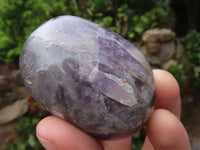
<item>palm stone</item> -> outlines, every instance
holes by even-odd
[[[115,139],[129,136],[141,128],[149,118],[154,108],[155,98],[155,86],[151,67],[141,52],[133,45],[122,37],[100,25],[78,17],[72,16],[59,16],[48,21],[35,30],[27,39],[23,46],[20,57],[20,67],[21,73],[25,86],[35,99],[49,111],[54,115],[65,120],[98,139]]]

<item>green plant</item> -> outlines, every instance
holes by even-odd
[[[170,21],[165,10],[164,10],[168,4],[163,2],[163,0],[159,0],[159,3],[151,0],[146,0],[145,2],[138,0],[131,1],[125,0],[118,0],[114,3],[110,1],[104,0],[83,0],[85,1],[77,0],[50,0],[52,1],[44,0],[26,0],[28,1],[20,0],[17,1],[13,0],[1,0],[0,3],[0,56],[0,62],[7,62],[17,60],[24,42],[33,30],[34,30],[40,25],[47,20],[53,17],[60,15],[74,15],[82,17],[100,24],[116,32],[131,41],[140,39],[142,33],[146,30],[150,28],[161,27],[167,27]],[[162,5],[163,7],[159,8],[155,8]]]
[[[101,12],[102,13],[108,10],[109,8],[110,10],[108,3],[104,0],[87,0],[86,3],[86,5],[87,9],[91,9],[91,11],[100,13]]]
[[[161,8],[167,10],[165,9],[169,9],[170,4],[169,6],[170,0],[152,0],[156,8]]]
[[[200,33],[195,30],[190,30],[186,36],[181,39],[181,41],[185,48],[186,52],[186,54],[189,60],[192,65],[193,69],[193,85],[196,87],[200,88],[200,39],[199,41],[200,37]]]
[[[83,16],[86,18],[90,20],[95,22],[96,23],[101,25],[112,30],[114,29],[113,22],[113,17],[110,15],[111,9],[110,5],[104,0],[88,0],[86,3],[86,7],[87,15]]]
[[[178,65],[170,65],[168,69],[166,70],[169,72],[175,77],[179,84],[180,86],[186,78],[183,68],[183,65],[181,64]]]
[[[146,134],[145,128],[142,128],[141,130],[135,133],[132,137],[132,141],[131,150],[137,150],[142,148]]]
[[[184,45],[188,58],[192,64],[196,65],[200,65],[200,39],[199,41],[200,37],[200,33],[195,30],[190,30],[186,36],[181,39],[182,44]]]
[[[29,112],[23,117],[20,120],[17,126],[18,133],[19,139],[8,147],[7,150],[42,150],[43,148],[41,144],[39,142],[36,137],[36,129],[35,131],[36,126],[40,119],[40,118],[44,117],[44,114],[39,110],[38,110],[33,113]]]
[[[137,36],[141,37],[142,34],[148,29],[158,28],[162,28],[166,27],[166,28],[170,27],[170,19],[168,15],[164,9],[160,8],[155,8],[147,12],[141,16],[137,15],[132,18],[135,25],[134,24],[133,33],[134,31],[137,35]]]
[[[132,25],[131,27],[132,22],[131,21],[131,17],[129,16],[133,16],[135,15],[135,11],[130,8],[127,4],[122,4],[124,5],[120,5],[117,10],[118,12],[116,16],[116,20],[115,23],[117,28],[116,32],[124,37],[127,37],[130,41],[131,39],[132,38],[130,37],[135,36],[128,31],[131,31]]]
[[[18,57],[21,51],[22,46],[27,37],[29,36],[31,32],[44,22],[49,19],[56,16],[66,14],[78,14],[77,8],[75,4],[74,5],[74,0],[67,1],[63,0],[50,0],[52,1],[44,0],[26,0],[28,1],[20,0],[17,1],[13,0],[1,0],[0,3],[0,44],[0,61],[5,61],[7,62],[12,61],[17,57]]]

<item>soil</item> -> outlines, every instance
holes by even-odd
[[[187,98],[188,102],[188,103],[183,105],[182,112],[182,121],[185,127],[188,132],[189,136],[192,146],[192,150],[200,150],[200,116],[200,98],[199,94],[197,94],[192,98],[191,96]]]
[[[4,125],[0,125],[0,149],[2,150],[6,149],[9,145],[13,143],[20,138],[18,138],[17,125],[19,121],[19,119],[16,120],[15,120],[9,123]]]

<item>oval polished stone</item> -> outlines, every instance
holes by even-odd
[[[128,136],[140,129],[148,119],[154,107],[155,99],[155,88],[153,76],[151,68],[147,61],[140,51],[129,42],[117,34],[99,25],[81,18],[73,16],[59,16],[48,21],[35,30],[28,38],[23,47],[20,58],[20,70],[26,87],[35,99],[54,115],[66,120],[77,127],[95,137],[101,139],[114,139]]]

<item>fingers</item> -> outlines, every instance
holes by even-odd
[[[72,125],[63,120],[53,116],[51,116],[46,118],[39,122],[39,123],[36,130],[37,132],[37,136],[43,146],[48,150],[114,150],[112,149],[118,150],[122,150],[122,149],[126,150],[130,150],[131,144],[131,137],[123,139],[110,141],[101,141],[101,145],[98,141],[91,137],[87,134],[78,129]]]
[[[163,70],[159,70],[157,69],[153,71],[155,80],[156,88],[156,105],[155,107],[156,109],[161,108],[166,109],[170,111],[176,115],[176,116],[180,118],[181,106],[180,92],[178,84],[176,80],[169,72]]]
[[[40,122],[37,127],[37,135],[40,141],[47,150],[52,150],[56,149],[63,150],[69,150],[73,149],[80,150],[78,149],[85,150],[94,150],[92,149],[99,150],[114,150],[112,149],[119,150],[123,149],[125,150],[129,150],[131,146],[131,137],[125,139],[114,141],[101,141],[101,144],[93,138],[88,135],[65,121],[55,117],[47,117]],[[155,70],[154,72],[156,87],[156,109],[162,108],[170,111],[179,117],[180,115],[180,100],[179,89],[178,85],[176,81],[171,74],[165,71],[159,70]],[[153,135],[156,131],[156,128],[152,128],[157,119],[151,119],[147,126],[148,130],[147,131],[151,141],[146,140],[145,147],[149,148],[148,150],[154,146],[157,148],[163,144],[160,140],[160,145],[156,144],[157,137]],[[179,121],[179,124],[185,132],[187,136],[185,129]],[[176,121],[178,120],[175,116],[176,119],[171,119]],[[152,114],[154,115],[157,110]],[[161,132],[163,136],[165,134]]]
[[[175,114],[178,118],[180,117],[181,107],[180,103],[181,104],[179,87],[176,80],[169,72],[163,70],[159,70],[157,69],[153,71],[155,80],[156,90],[156,105],[155,107],[156,109],[161,108],[166,109],[170,111]],[[106,149],[106,150],[119,149],[123,149],[122,147],[126,145],[130,146],[131,144],[131,139],[130,137],[123,141],[123,140],[117,142],[113,141],[103,141],[102,143]],[[148,148],[148,150],[152,150],[154,149],[151,144],[151,143],[148,138],[145,140],[144,147],[145,148],[149,147]],[[123,148],[125,149],[127,149],[127,148]]]
[[[48,150],[103,150],[103,148],[101,144],[97,141],[85,133],[78,129],[72,125],[63,120],[53,116],[49,116],[51,117],[48,117],[39,122],[39,123],[36,130],[37,136],[43,146]]]
[[[176,80],[169,72],[162,70],[157,69],[153,71],[155,81],[156,91],[156,102],[155,109],[159,109],[160,108],[165,109],[170,111],[174,114],[179,118],[180,118],[181,108],[181,103],[180,92],[178,84]],[[154,149],[150,141],[149,140],[148,136],[147,136],[144,143],[143,148],[145,150],[154,150]]]
[[[188,136],[186,131],[184,127],[177,117],[175,115],[168,111],[163,109],[159,109],[154,111],[147,125],[147,133],[150,140],[155,150],[190,150],[190,145]]]
[[[104,150],[130,150],[131,148],[132,137],[128,137],[128,138],[117,140],[112,140],[114,141],[110,140],[106,140],[102,141],[101,142],[104,148]]]

